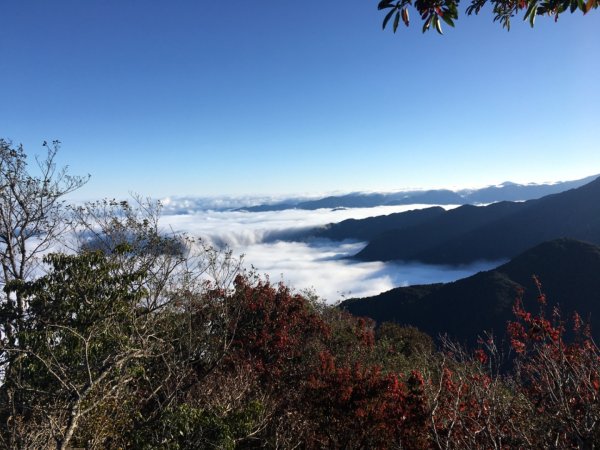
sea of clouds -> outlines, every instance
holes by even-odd
[[[198,203],[184,205],[167,203],[160,225],[177,233],[183,232],[201,239],[212,246],[231,249],[235,255],[244,255],[243,260],[247,268],[254,267],[259,273],[267,275],[274,282],[282,281],[300,291],[310,289],[329,303],[334,303],[345,298],[375,295],[398,286],[452,281],[497,266],[499,262],[484,262],[460,267],[435,266],[412,263],[357,262],[347,258],[361,250],[367,243],[347,241],[339,242],[324,239],[303,241],[294,239],[303,235],[307,229],[352,218],[356,219],[433,206],[425,205],[382,206],[373,208],[321,209],[312,211],[291,209],[282,211],[252,212],[210,209],[198,209]],[[451,208],[457,205],[440,205],[446,208]]]

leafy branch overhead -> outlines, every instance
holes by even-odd
[[[459,0],[413,0],[381,0],[378,5],[378,9],[386,11],[383,23],[383,30],[390,23],[395,34],[401,21],[408,27],[410,22],[409,7],[414,6],[423,22],[422,31],[424,32],[434,27],[438,33],[443,34],[442,27],[442,21],[453,28],[455,22],[458,18],[458,12]],[[530,25],[534,26],[536,17],[545,15],[553,17],[556,22],[560,14],[569,11],[573,13],[578,10],[586,14],[593,9],[598,9],[599,1],[597,0],[490,0],[493,7],[494,21],[500,22],[505,29],[509,30],[511,25],[511,19],[523,14],[523,19],[529,21]],[[472,0],[466,10],[467,15],[478,14],[488,1],[488,0]]]

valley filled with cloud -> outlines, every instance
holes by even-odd
[[[321,209],[310,211],[293,209],[281,211],[251,212],[230,210],[222,211],[207,209],[193,210],[183,214],[172,214],[185,210],[179,205],[167,204],[161,224],[164,228],[201,238],[204,242],[217,248],[232,250],[234,255],[243,255],[245,268],[255,268],[258,273],[268,275],[273,282],[283,281],[297,290],[309,289],[329,303],[334,303],[345,298],[369,296],[400,286],[452,281],[497,266],[500,262],[488,261],[455,267],[396,262],[358,262],[348,258],[366,246],[365,242],[347,241],[333,241],[326,239],[305,239],[307,230],[351,218],[357,219],[423,208],[432,205],[419,205],[384,206],[371,208]],[[453,208],[457,205],[441,205],[447,209]]]

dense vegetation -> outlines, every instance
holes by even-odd
[[[55,170],[53,148],[41,165],[41,175],[31,175],[22,149],[0,141],[0,256],[3,268],[3,293],[0,314],[0,446],[17,449],[36,448],[350,448],[592,448],[600,443],[600,377],[600,354],[585,323],[576,315],[572,326],[574,338],[565,343],[565,326],[557,311],[546,313],[546,298],[539,292],[540,313],[530,315],[517,299],[514,320],[508,326],[513,358],[507,371],[500,344],[487,336],[473,354],[446,340],[436,349],[431,338],[416,329],[361,319],[240,269],[239,262],[229,254],[216,252],[185,236],[164,235],[157,226],[159,208],[148,202],[130,203],[105,201],[72,208],[61,202],[64,194],[86,181]]]

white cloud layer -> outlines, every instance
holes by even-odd
[[[281,280],[297,289],[313,289],[322,298],[332,303],[344,298],[374,295],[397,286],[451,281],[494,267],[497,263],[490,262],[458,267],[431,266],[419,264],[404,264],[373,262],[357,262],[344,258],[358,252],[366,243],[356,242],[335,242],[327,240],[317,240],[309,242],[297,242],[281,241],[285,237],[292,237],[305,229],[351,218],[361,218],[428,207],[432,205],[405,205],[368,208],[335,210],[323,209],[313,211],[291,210],[254,213],[237,211],[202,211],[191,214],[165,215],[162,219],[162,225],[176,232],[185,232],[198,237],[215,247],[230,247],[235,254],[243,254],[246,267],[254,266],[259,273],[268,274],[272,281],[276,282]]]
[[[295,209],[279,211],[255,212],[202,210],[188,214],[168,214],[168,209],[162,220],[163,225],[171,227],[175,232],[186,232],[203,238],[206,242],[218,247],[229,246],[234,250],[251,245],[266,242],[272,242],[279,239],[292,237],[309,228],[316,227],[350,218],[359,219],[434,206],[417,204],[415,205],[383,206],[371,208],[301,210]],[[457,205],[442,205],[448,209]]]

